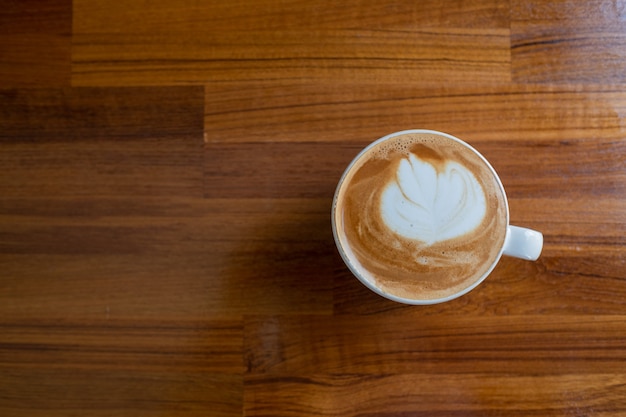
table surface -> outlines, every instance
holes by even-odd
[[[0,11],[0,415],[5,416],[393,416],[624,416],[626,412],[626,9],[625,1],[453,0],[238,1],[142,0],[9,1]],[[536,263],[504,257],[482,286],[455,301],[419,308],[393,303],[369,291],[352,276],[337,253],[330,228],[330,206],[336,183],[347,164],[365,144],[386,134],[411,127],[442,130],[466,140],[485,155],[499,173],[509,196],[511,223],[543,231],[544,253]]]

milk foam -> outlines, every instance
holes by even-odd
[[[333,217],[337,228],[336,233],[350,268],[367,285],[386,293],[409,299],[430,300],[447,297],[469,287],[483,277],[498,258],[506,235],[508,220],[506,199],[501,186],[491,168],[481,156],[463,143],[432,133],[410,132],[383,140],[373,146],[356,161],[337,190]]]
[[[487,212],[485,192],[472,172],[456,161],[447,161],[441,170],[437,171],[437,167],[409,152],[408,156],[400,161],[394,179],[387,185],[382,194],[380,206],[382,218],[386,225],[395,233],[406,238],[419,241],[429,245],[459,237],[476,229],[482,222]]]

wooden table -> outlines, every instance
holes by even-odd
[[[625,416],[626,410],[626,5],[624,1],[455,0],[235,1],[163,0],[30,0],[3,2],[0,12],[0,416],[19,416]],[[506,258],[481,287],[453,302],[427,307],[410,307],[385,300],[363,287],[344,266],[335,248],[330,227],[330,206],[337,179],[361,147],[385,134],[409,128],[433,128],[459,136],[478,148],[498,170],[509,195],[512,223],[541,230],[545,237],[544,253],[536,263]]]

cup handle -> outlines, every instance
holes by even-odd
[[[543,236],[540,232],[533,230],[516,226],[509,225],[508,227],[503,250],[503,254],[506,255],[523,259],[534,261],[538,259],[541,253],[543,245]]]

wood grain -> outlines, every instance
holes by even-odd
[[[200,5],[186,0],[175,8],[168,1],[159,1],[146,12],[142,1],[133,1],[121,8],[106,2],[76,1],[74,9],[74,28],[72,48],[72,84],[81,86],[142,85],[178,84],[260,80],[318,80],[410,83],[423,76],[462,83],[466,79],[507,82],[510,78],[509,32],[505,9],[494,1],[479,1],[468,10],[458,1],[448,9],[431,0],[419,6],[401,1],[383,5],[370,1],[365,4],[352,1],[327,7],[324,3],[311,4],[295,0],[279,6],[267,1],[239,3],[235,5]],[[466,11],[476,17],[461,25],[455,24]],[[419,15],[425,25],[416,25],[412,15]],[[356,7],[366,15],[356,17],[352,14]],[[438,21],[446,22],[443,29],[433,24]],[[245,30],[230,30],[234,23]],[[150,29],[156,26],[167,29],[156,31]]]
[[[460,374],[475,372],[501,374],[540,375],[547,374],[624,372],[624,365],[620,354],[626,342],[623,332],[624,320],[622,315],[607,315],[588,317],[560,315],[534,316],[531,323],[525,315],[490,316],[485,318],[477,316],[423,315],[414,310],[407,309],[401,314],[396,314],[391,321],[385,317],[347,315],[337,316],[330,322],[326,316],[274,317],[251,317],[246,321],[245,342],[245,358],[248,373],[272,375],[349,374],[449,373]]]
[[[248,31],[243,34],[219,33],[176,33],[159,36],[138,34],[80,35],[73,44],[72,73],[72,84],[77,86],[148,85],[202,83],[265,79],[330,80],[339,78],[348,81],[356,78],[365,82],[378,83],[389,79],[408,84],[424,74],[433,77],[443,75],[449,81],[461,82],[465,79],[460,69],[470,72],[472,77],[487,82],[495,79],[505,82],[509,79],[509,66],[508,31],[500,29],[479,31],[467,29],[464,33],[413,32],[409,38],[404,32],[379,33],[371,30],[314,31],[304,30],[280,31]]]
[[[6,300],[0,306],[0,313],[14,319],[35,320],[39,317],[64,319],[159,318],[162,314],[177,319],[241,318],[241,314],[314,313],[332,313],[333,275],[344,267],[335,255],[331,231],[327,227],[329,202],[325,200],[297,200],[243,199],[199,201],[181,199],[175,204],[162,204],[155,198],[134,200],[135,204],[128,208],[124,200],[92,199],[88,205],[76,199],[42,199],[9,199],[1,205],[0,212],[5,222],[0,233],[1,266],[6,275],[4,280]],[[310,268],[311,259],[316,259],[314,268]],[[57,310],[60,302],[65,309]]]
[[[554,86],[532,85],[485,85],[478,87],[457,86],[433,87],[431,79],[427,79],[418,85],[364,85],[345,83],[258,82],[253,85],[245,82],[230,84],[210,84],[206,89],[205,128],[208,142],[331,142],[354,141],[360,144],[367,143],[394,131],[413,128],[429,128],[451,133],[473,144],[485,141],[500,141],[504,144],[511,142],[539,141],[550,143],[571,140],[592,140],[599,138],[616,141],[622,138],[626,108],[626,95],[620,85],[576,85]]]
[[[66,416],[621,416],[626,414],[626,171],[625,8],[621,1],[530,0],[374,1],[241,0],[236,2],[63,0],[4,2],[0,11],[0,416]],[[441,305],[414,307],[388,301],[367,289],[350,273],[337,252],[329,222],[335,185],[349,162],[368,143],[391,132],[412,128],[434,128],[463,138],[485,155],[500,175],[508,194],[511,223],[544,232],[544,250],[537,263],[504,257],[484,283],[465,296]]]
[[[104,371],[108,370],[153,372],[158,371],[188,371],[221,374],[242,372],[242,327],[240,321],[216,320],[209,322],[142,321],[138,320],[128,321],[115,319],[116,313],[114,308],[103,312],[108,316],[106,321],[86,320],[79,322],[50,320],[31,325],[1,325],[3,334],[2,357],[6,360],[8,353],[18,351],[20,355],[11,355],[11,366],[27,368],[38,366],[52,370],[61,370],[72,367],[93,371]],[[205,353],[214,352],[213,356]]]
[[[3,148],[0,159],[4,175],[0,176],[0,186],[3,196],[132,196],[141,195],[148,196],[169,195],[200,196],[202,192],[202,130],[203,89],[199,87],[168,88],[156,89],[121,89],[113,90],[93,89],[5,90],[1,92],[0,121],[3,127],[0,137]]]
[[[74,2],[75,21],[74,32],[81,33],[91,31],[99,33],[112,32],[161,32],[166,27],[174,31],[200,31],[210,27],[220,31],[231,31],[235,28],[266,29],[312,28],[327,29],[350,28],[412,28],[416,25],[430,27],[460,28],[487,27],[509,28],[509,8],[507,3],[495,0],[477,0],[469,3],[461,0],[453,0],[444,5],[436,0],[428,0],[418,3],[395,0],[382,4],[373,0],[348,0],[339,4],[331,1],[309,2],[302,0],[288,0],[277,4],[271,0],[243,1],[237,3],[203,2],[188,0],[172,3],[167,0],[152,0],[148,9],[141,0],[130,0],[122,7],[103,0],[79,1]]]
[[[623,377],[612,374],[594,374],[584,378],[574,375],[542,376],[497,376],[471,373],[462,375],[454,374],[439,374],[435,376],[419,374],[355,375],[313,375],[307,378],[262,376],[246,377],[246,415],[255,416],[346,415],[450,416],[457,417],[472,415],[489,416],[562,416],[571,412],[570,404],[577,404],[575,412],[581,415],[608,415],[626,408],[624,402]],[[278,396],[274,394],[280,390],[289,390],[290,396]]]
[[[596,83],[598,79],[611,80],[623,83],[625,79],[626,61],[626,30],[624,23],[626,8],[622,1],[598,0],[583,2],[571,2],[566,0],[550,1],[535,0],[531,1],[513,0],[511,4],[511,47],[513,79],[517,82],[535,82],[553,84],[580,83]]]
[[[331,202],[338,180],[349,163],[367,143],[354,144],[348,143],[281,143],[206,144],[205,165],[205,196],[221,198],[258,198],[264,196],[279,198],[325,198],[327,213],[330,213]],[[310,157],[317,154],[318,158]]]
[[[71,76],[72,0],[52,0],[44,2],[34,0],[10,1],[3,2],[0,12],[0,88],[25,87],[52,87],[69,86]]]
[[[28,372],[18,368],[5,367],[1,379],[4,393],[3,398],[3,414],[11,415],[48,416],[52,415],[73,416],[83,415],[87,409],[90,415],[99,416],[115,415],[120,416],[144,415],[149,416],[169,415],[174,416],[203,415],[209,410],[211,415],[220,416],[239,415],[242,408],[242,397],[243,386],[240,378],[233,374],[214,374],[203,372],[191,372],[183,370],[163,372],[151,370],[146,371],[105,369],[99,370],[92,370],[85,368],[47,369],[34,365]]]

